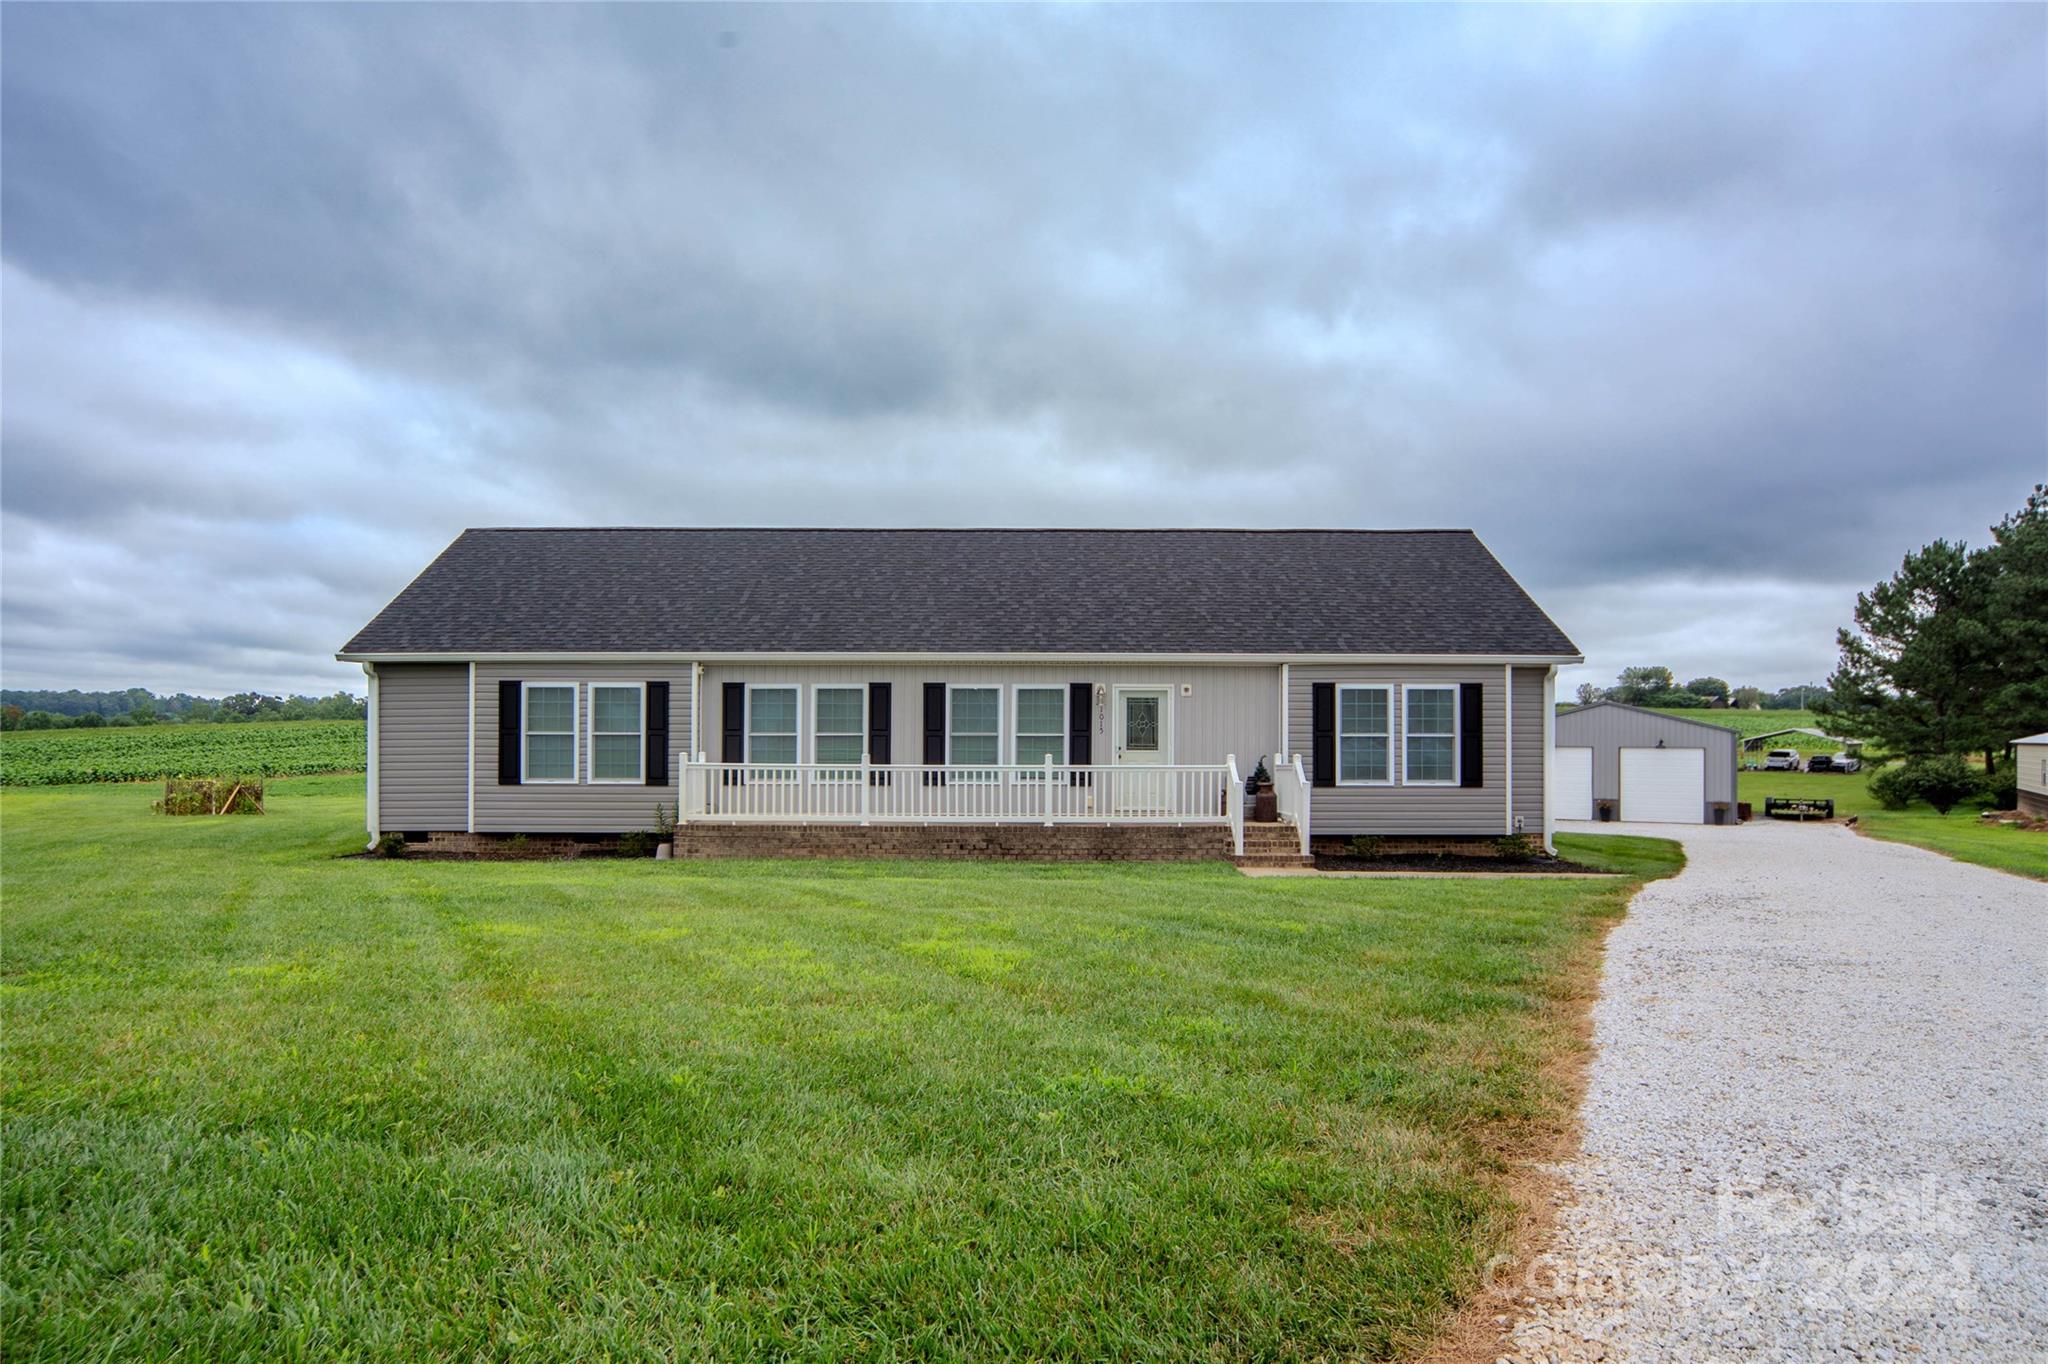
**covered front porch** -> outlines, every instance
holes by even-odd
[[[881,826],[1070,828],[1075,827],[1154,829],[1212,828],[1228,836],[1229,856],[1245,856],[1248,800],[1244,770],[1234,754],[1214,764],[956,764],[712,762],[702,754],[678,757],[679,796],[676,814],[679,830],[701,825],[866,828]],[[1298,757],[1284,761],[1277,756],[1264,760],[1273,780],[1279,823],[1295,833],[1301,856],[1308,855],[1308,787]],[[1143,840],[1132,846],[1170,846],[1159,840]],[[1087,841],[1068,839],[1062,845],[1080,846]]]

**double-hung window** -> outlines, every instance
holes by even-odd
[[[968,767],[985,764],[992,769],[1001,762],[1001,720],[1000,687],[954,686],[949,689],[948,720],[948,765],[955,768]],[[954,779],[965,781],[992,781],[997,777],[994,770],[957,772]]]
[[[1388,784],[1392,781],[1391,718],[1391,689],[1377,686],[1339,686],[1337,712],[1338,784]]]
[[[815,686],[813,692],[812,761],[817,764],[849,764],[847,769],[818,772],[819,780],[845,781],[858,779],[858,766],[865,751],[865,688],[860,686]]]
[[[1404,689],[1404,783],[1422,785],[1451,785],[1458,780],[1457,687],[1444,686],[1411,686]]]
[[[747,761],[749,765],[774,764],[796,764],[799,760],[799,689],[794,686],[751,685],[747,694]],[[756,777],[791,776],[795,774],[755,773]]]
[[[1023,767],[1042,767],[1049,757],[1054,765],[1066,764],[1067,690],[1064,686],[1019,686],[1015,691],[1014,737],[1013,742],[1014,762]],[[1043,772],[1022,774],[1025,779],[1042,779]]]
[[[590,688],[590,780],[594,782],[640,783],[643,779],[644,731],[644,698],[642,684],[592,684]]]
[[[577,688],[575,684],[526,683],[523,693],[524,783],[573,783],[576,779],[576,732]]]

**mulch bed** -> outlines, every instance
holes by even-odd
[[[1599,874],[1602,870],[1558,858],[1540,857],[1525,861],[1510,861],[1499,857],[1440,854],[1412,854],[1364,858],[1348,855],[1318,855],[1313,859],[1317,871],[1413,871],[1463,874],[1540,873]]]

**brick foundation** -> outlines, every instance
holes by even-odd
[[[1380,835],[1378,855],[1386,857],[1429,855],[1447,855],[1469,857],[1494,857],[1498,855],[1494,841],[1502,835],[1470,835],[1410,836]],[[1311,836],[1311,851],[1314,855],[1341,857],[1354,855],[1350,835],[1338,836]],[[1528,834],[1531,844],[1540,850],[1541,842],[1540,833]]]
[[[783,858],[912,859],[1067,862],[1228,860],[1232,852],[1229,829],[1221,826],[1077,825],[882,825],[694,824],[677,827],[675,838],[676,859]]]

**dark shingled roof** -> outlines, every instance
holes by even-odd
[[[344,647],[343,653],[666,652],[1053,652],[1104,654],[1454,654],[1577,655],[1577,649],[1470,531],[628,529],[483,529],[466,531]]]

